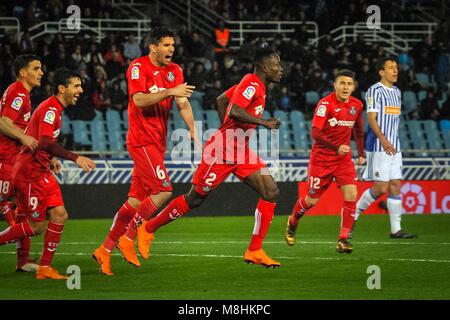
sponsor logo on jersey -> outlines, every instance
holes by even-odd
[[[31,112],[26,113],[23,117],[25,122],[28,122],[31,116]]]
[[[384,110],[385,114],[400,115],[400,107],[394,106],[387,106],[383,108],[385,109]]]
[[[262,114],[262,113],[264,109],[265,108],[261,105],[260,105],[256,107],[255,108],[255,115],[259,115]]]
[[[137,66],[133,66],[131,70],[131,80],[135,80],[139,79],[140,76],[139,69]]]
[[[13,101],[11,105],[11,106],[13,109],[18,111],[22,105],[23,103],[23,99],[19,97],[16,97]]]
[[[49,124],[53,124],[55,119],[55,115],[56,116],[54,111],[48,110],[50,111],[47,111],[44,118],[44,122],[45,122]]]
[[[331,127],[335,127],[336,125],[340,126],[353,127],[355,122],[356,121],[339,120],[335,119],[337,118],[332,118],[328,120],[328,121]]]
[[[53,137],[56,138],[58,137],[60,133],[60,129],[58,129],[53,132]]]
[[[356,113],[356,108],[353,106],[351,107],[349,113],[350,111],[350,114],[354,116]]]
[[[321,104],[318,108],[317,113],[316,111],[316,115],[321,117],[325,117],[326,111],[327,109],[325,105]]]
[[[248,86],[244,91],[242,94],[245,98],[249,100],[253,97],[256,92],[256,90],[254,86]]]
[[[153,85],[153,86],[149,88],[149,92],[154,93],[155,93],[166,90],[166,88],[160,88],[156,85]]]
[[[166,188],[170,186],[170,181],[166,179],[162,181],[162,186]]]
[[[172,82],[175,80],[175,76],[173,72],[168,72],[168,79],[171,83]]]

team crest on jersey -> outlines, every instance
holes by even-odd
[[[13,109],[18,111],[22,105],[23,103],[23,99],[19,97],[16,97],[13,101],[11,105],[11,106]]]
[[[165,178],[162,182],[162,186],[166,188],[170,186],[170,181],[166,179]]]
[[[317,193],[316,192],[313,188],[310,188],[309,193],[309,194],[313,195]]]
[[[54,111],[47,111],[44,118],[44,122],[48,123],[49,124],[53,124],[55,119],[55,115],[56,116]]]
[[[34,211],[34,212],[31,213],[32,218],[39,218],[40,215],[39,212]]]
[[[131,70],[131,80],[135,80],[139,79],[140,76],[139,69],[137,66],[133,66]]]
[[[318,115],[316,116],[324,117],[326,113],[326,106],[324,105],[320,105],[318,109],[316,114]]]
[[[256,92],[256,90],[254,86],[248,86],[244,91],[242,94],[245,98],[249,100],[253,97]]]
[[[351,107],[349,113],[350,111],[350,114],[354,116],[356,113],[356,108],[353,106]]]
[[[202,188],[203,192],[207,193],[208,192],[212,189],[208,186],[203,186]]]
[[[168,72],[168,79],[171,83],[172,82],[175,80],[175,76],[173,72]]]

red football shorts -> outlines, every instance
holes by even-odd
[[[165,166],[164,163],[164,153],[153,146],[148,145],[143,147],[128,147],[129,153],[134,162],[133,170],[130,189],[128,195],[129,197],[133,197],[141,201],[143,201],[148,195],[157,194],[161,192],[172,192],[172,185]]]
[[[195,173],[192,183],[196,186],[195,191],[201,195],[205,195],[216,188],[232,173],[242,181],[243,180],[254,172],[267,166],[260,157],[255,156],[255,163],[244,163],[238,164],[216,163],[213,161],[206,163],[202,158],[202,162],[199,165]]]
[[[61,190],[54,175],[50,172],[44,174],[40,177],[32,180],[33,181],[19,180],[19,179],[15,181],[16,200],[21,211],[25,214],[32,220],[36,222],[43,221],[46,219],[46,213],[48,209],[59,206],[64,206]]]
[[[356,184],[357,177],[355,167],[353,161],[349,158],[348,160],[344,160],[336,163],[337,164],[329,164],[326,166],[321,166],[314,164],[310,162],[308,170],[308,177],[309,189],[308,196],[312,198],[319,198],[322,194],[328,187],[333,180],[334,179],[339,187],[346,185],[352,185]]]
[[[14,163],[4,161],[6,162],[0,162],[0,207],[4,206],[8,201],[8,199],[14,195],[14,188],[12,176],[12,170]]]

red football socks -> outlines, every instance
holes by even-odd
[[[0,233],[0,245],[3,245],[9,243],[16,242],[25,238],[26,238],[30,237],[34,235],[33,231],[30,225],[26,222],[22,222],[24,223],[19,223],[12,226],[1,232]]]
[[[270,202],[260,199],[257,205],[255,213],[255,223],[253,231],[253,235],[248,249],[252,251],[262,249],[262,244],[271,223],[276,205],[274,202]]]
[[[59,224],[49,221],[47,227],[44,237],[44,241],[43,245],[44,245],[41,257],[40,266],[50,266],[54,255],[60,241],[64,226],[63,224]]]
[[[350,232],[353,225],[354,221],[356,206],[356,202],[354,201],[345,201],[344,204],[343,208],[341,212],[341,227],[339,236],[339,240],[344,238],[347,239],[348,237],[349,232]]]
[[[154,213],[157,212],[158,208],[152,200],[150,196],[147,196],[141,203],[137,210],[136,214],[129,224],[127,230],[125,234],[126,237],[131,240],[135,240],[137,232],[137,227],[142,220],[147,221],[151,218]]]
[[[131,206],[128,202],[125,202],[116,214],[112,225],[110,231],[108,235],[103,243],[104,248],[108,251],[111,252],[119,238],[126,232],[127,225],[129,224],[133,217],[136,213],[136,209]]]
[[[299,220],[305,213],[305,212],[311,207],[307,206],[305,198],[299,198],[295,204],[295,205],[289,219],[289,222],[291,226],[297,226]]]
[[[17,259],[17,266],[21,266],[26,263],[29,256],[31,244],[31,239],[27,237],[28,238],[24,238],[16,243]],[[27,218],[25,214],[22,213],[16,208],[15,222],[18,223],[26,222]]]
[[[169,223],[188,212],[190,209],[185,199],[184,195],[181,195],[170,202],[156,217],[151,219],[145,226],[147,232],[153,233],[161,226]]]

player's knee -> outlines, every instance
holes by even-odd
[[[35,235],[42,233],[45,229],[46,226],[45,221],[41,221],[39,222],[29,222],[29,224],[32,230]]]
[[[345,194],[344,195],[344,200],[347,201],[354,201],[352,202],[356,201],[357,197],[357,192],[355,191],[350,191]]]
[[[276,201],[280,193],[280,192],[279,188],[275,185],[274,187],[266,188],[263,193],[262,196],[263,199],[267,201],[273,202]]]
[[[376,197],[378,198],[379,197],[387,192],[388,192],[389,186],[389,184],[382,184],[377,186],[376,186],[372,189],[375,196]]]
[[[68,219],[68,214],[64,207],[60,208],[57,208],[53,210],[50,211],[50,221],[51,221],[58,224],[64,224]]]

